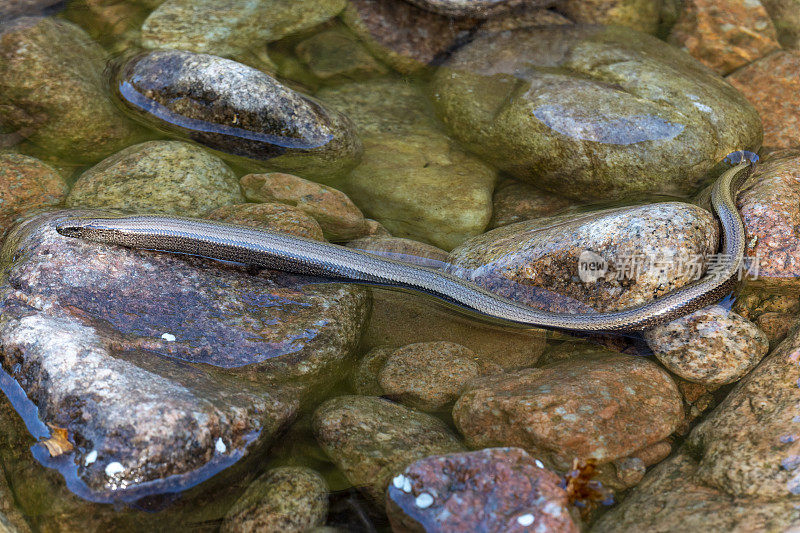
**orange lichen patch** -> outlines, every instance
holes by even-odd
[[[44,445],[52,457],[57,457],[63,454],[71,452],[74,448],[73,444],[68,439],[68,430],[65,428],[61,428],[50,423],[46,424],[51,428],[51,434],[50,438],[41,441],[41,444]]]
[[[613,496],[612,492],[593,479],[597,474],[597,460],[593,458],[584,459],[574,458],[571,469],[564,477],[564,487],[570,503],[581,509],[582,516],[587,514],[600,503],[607,505],[613,504]]]

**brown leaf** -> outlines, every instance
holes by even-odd
[[[41,441],[52,457],[57,457],[65,453],[71,452],[74,448],[73,444],[68,439],[68,430],[65,428],[61,428],[53,424],[49,423],[47,424],[51,430],[51,434],[50,438]]]

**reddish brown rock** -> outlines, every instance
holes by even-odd
[[[453,419],[471,447],[502,446],[520,446],[559,468],[568,468],[574,458],[596,458],[600,464],[631,455],[636,451],[660,441],[674,432],[684,417],[680,393],[671,377],[656,364],[644,358],[624,355],[611,355],[592,358],[577,358],[536,369],[525,369],[501,375],[484,377],[472,382],[453,409]]]
[[[570,515],[567,493],[560,486],[561,480],[556,474],[543,468],[535,459],[519,448],[494,448],[477,451],[429,457],[415,462],[394,478],[387,491],[387,512],[394,532],[436,531],[457,533],[466,531],[499,532],[544,531],[558,533],[576,533],[580,530]]]
[[[679,18],[672,30],[669,41],[673,44],[684,49],[694,57],[720,74],[725,75],[764,56],[780,47],[774,25],[763,5],[757,0],[686,0]]]
[[[209,213],[204,217],[212,220],[216,220],[258,228],[263,228],[317,240],[324,241],[323,231],[316,221],[298,208],[280,203],[263,203],[261,204],[238,204],[219,208]]]
[[[54,168],[34,158],[14,153],[0,153],[0,233],[4,232],[16,217],[35,209],[55,206],[63,203],[69,189],[65,181]]]
[[[348,27],[361,37],[372,53],[398,71],[404,73],[414,73],[434,63],[438,57],[446,52],[458,42],[466,38],[469,32],[478,22],[473,19],[455,19],[424,10],[403,1],[395,0],[351,0],[343,15],[343,20]]]
[[[777,51],[729,75],[726,79],[742,93],[758,112],[762,120],[764,131],[763,146],[770,148],[792,148],[800,145],[800,52]]]
[[[372,236],[353,240],[347,243],[347,247],[372,253],[387,258],[434,268],[443,268],[448,259],[448,253],[440,248],[414,240],[396,237],[384,237]]]
[[[433,411],[442,408],[456,400],[469,381],[480,375],[500,370],[497,365],[487,365],[475,353],[461,345],[449,342],[430,342],[407,345],[393,352],[387,359],[378,375],[381,388],[387,396],[411,407],[425,411]]]
[[[734,311],[756,324],[767,336],[772,348],[783,340],[791,327],[800,315],[800,298],[795,294],[772,290],[755,288],[751,285],[745,287],[735,303]]]
[[[492,218],[489,224],[489,230],[522,221],[534,219],[552,215],[570,206],[572,202],[564,198],[538,189],[528,184],[511,180],[507,180],[496,188],[493,198],[493,209]]]
[[[240,183],[248,200],[256,202],[279,202],[294,206],[315,219],[321,227],[327,239],[333,241],[346,241],[366,235],[367,225],[364,216],[357,206],[341,191],[288,174],[276,173],[268,174],[250,174],[241,178]]]

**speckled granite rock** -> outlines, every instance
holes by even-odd
[[[273,230],[321,241],[325,240],[322,229],[314,219],[296,207],[278,203],[265,203],[257,204],[249,203],[224,206],[205,214],[204,218],[255,227]]]
[[[417,241],[397,237],[375,236],[369,236],[349,241],[346,245],[347,247],[371,253],[383,257],[437,269],[443,268],[449,257],[447,252],[439,248]]]
[[[383,504],[387,487],[392,479],[407,465],[419,459],[433,455],[465,451],[463,446],[442,421],[431,416],[376,397],[364,396],[342,396],[327,401],[318,407],[314,415],[313,425],[316,438],[325,451],[353,485],[359,488],[373,500]]]
[[[789,49],[800,50],[800,0],[762,0],[761,2],[771,17],[778,33],[778,37],[780,42],[783,47]]]
[[[24,131],[27,138],[26,149],[48,161],[67,161],[71,164],[92,163],[139,140],[142,132],[122,115],[108,99],[102,77],[106,52],[81,29],[71,23],[52,18],[23,17],[0,27],[0,91],[3,95],[3,105],[0,109],[0,119],[9,129]]]
[[[622,502],[600,518],[591,529],[591,533],[637,533],[643,531],[666,533],[676,533],[688,531],[733,531],[740,532],[765,531],[794,531],[800,524],[800,512],[796,507],[796,501],[787,500],[772,502],[756,499],[733,498],[728,494],[702,484],[702,476],[697,471],[697,464],[687,453],[681,453],[657,466],[645,478]]]
[[[737,202],[745,224],[746,234],[749,245],[746,252],[751,261],[757,261],[757,279],[748,283],[769,288],[778,288],[797,293],[800,289],[800,243],[797,237],[797,229],[800,224],[800,151],[796,150],[775,151],[762,160],[751,177],[741,187]]]
[[[406,0],[409,2],[429,11],[449,16],[460,17],[488,18],[502,14],[522,5],[529,7],[544,7],[557,1],[555,0]]]
[[[235,174],[221,159],[192,144],[178,141],[151,141],[127,148],[109,157],[83,173],[75,183],[67,198],[66,204],[70,207],[118,208],[145,212],[177,214],[183,216],[200,216],[204,213],[220,206],[245,202]]]
[[[466,40],[477,21],[469,19],[457,20],[420,9],[402,0],[349,0],[342,17],[345,24],[358,35],[373,54],[399,72],[406,74],[416,73],[439,62],[439,58],[460,42]]]
[[[146,19],[142,27],[142,44],[149,49],[176,49],[231,57],[235,57],[245,51],[303,30],[311,28],[334,17],[344,8],[346,0],[262,0],[255,2],[248,0],[167,0]]]
[[[297,57],[306,64],[311,74],[321,81],[329,84],[339,82],[361,80],[374,76],[385,74],[389,72],[388,68],[374,58],[351,32],[343,28],[334,28],[316,34],[300,42],[295,49]]]
[[[379,396],[384,393],[379,380],[379,374],[389,356],[397,349],[395,347],[385,346],[379,346],[372,349],[365,353],[349,377],[349,383],[352,389],[357,395],[370,396]]]
[[[601,464],[631,455],[635,451],[660,441],[672,433],[682,421],[683,415],[681,396],[670,376],[654,363],[643,358],[623,355],[605,355],[601,357],[576,358],[535,369],[525,369],[500,375],[481,378],[472,382],[453,408],[453,419],[471,447],[502,446],[519,446],[557,468],[567,469],[575,457],[597,459]]]
[[[775,28],[763,5],[757,0],[742,0],[726,1],[723,5],[715,0],[690,0],[685,2],[680,16],[669,37],[669,42],[685,50],[694,57],[720,74],[725,75],[771,52],[780,48]]]
[[[751,322],[721,306],[717,305],[697,311],[666,324],[645,331],[645,338],[656,356],[667,369],[681,377],[690,381],[714,385],[724,385],[738,380],[755,367],[766,354],[769,348],[769,342],[765,334]]]
[[[268,471],[249,486],[243,496],[228,513],[220,530],[223,533],[285,532],[290,533],[300,533],[324,524],[328,508],[328,487],[321,475],[315,471],[305,467],[280,467]]]
[[[477,451],[429,457],[415,462],[394,478],[387,492],[387,512],[394,532],[436,531],[445,532],[472,531],[497,532],[545,531],[556,533],[576,533],[580,530],[570,515],[567,493],[561,488],[561,477],[536,464],[535,459],[519,448],[494,448]]]
[[[565,198],[542,191],[528,184],[511,180],[507,180],[496,187],[493,197],[493,207],[492,218],[489,224],[489,230],[514,223],[549,216],[567,208],[573,203]]]
[[[565,15],[571,20],[580,24],[597,24],[625,26],[646,33],[655,34],[660,26],[663,0],[564,0],[556,4],[555,8]]]
[[[361,209],[366,215],[381,222],[393,235],[423,241],[448,250],[484,230],[491,216],[491,196],[497,172],[476,158],[466,153],[439,130],[427,111],[427,104],[419,86],[392,79],[344,85],[320,91],[317,96],[352,119],[364,143],[364,153],[361,163],[347,176],[336,183]]]
[[[436,110],[451,132],[464,146],[513,176],[555,193],[581,200],[622,198],[653,192],[683,194],[693,190],[725,155],[736,149],[756,150],[762,141],[759,116],[739,92],[694,59],[651,36],[622,27],[562,26],[546,28],[532,28],[490,36],[480,36],[454,53],[433,78],[431,92]]]
[[[8,228],[15,218],[35,209],[56,206],[63,202],[69,189],[63,177],[52,167],[34,158],[18,154],[8,153],[0,153],[0,234]]]
[[[307,178],[324,179],[344,172],[356,164],[360,156],[361,146],[347,117],[327,109],[315,100],[292,90],[261,71],[231,60],[209,55],[180,51],[158,51],[138,55],[120,65],[111,76],[116,98],[143,121],[167,132],[189,138],[222,153],[252,162],[262,162],[272,168],[300,173]]]
[[[393,399],[410,407],[425,411],[434,411],[442,409],[456,400],[468,382],[480,375],[500,371],[498,365],[488,365],[472,351],[456,343],[442,341],[406,345],[392,352],[386,360],[378,375],[378,380],[384,394]]]
[[[795,326],[780,346],[764,359],[757,368],[740,381],[720,405],[694,429],[689,438],[693,456],[698,458],[698,475],[706,483],[736,497],[750,497],[765,500],[776,500],[790,498],[797,504],[800,499],[800,424],[796,407],[800,401],[800,364],[800,329]]]
[[[308,181],[293,175],[277,173],[268,174],[250,174],[241,178],[240,183],[247,199],[254,202],[279,202],[293,206],[315,219],[320,225],[327,239],[335,242],[352,240],[365,235],[368,231],[365,217],[355,204],[343,193],[333,188]]]
[[[537,306],[556,307],[559,303],[542,295],[555,294],[582,302],[599,311],[619,310],[654,299],[699,277],[705,269],[707,255],[716,252],[718,234],[712,214],[699,207],[688,204],[669,202],[531,220],[496,229],[469,240],[451,252],[449,271],[494,291]],[[608,267],[605,274],[582,281],[579,275],[579,258],[588,251],[603,259]]]
[[[731,74],[726,79],[743,94],[758,111],[764,126],[764,146],[768,148],[797,148],[800,144],[800,51],[777,51]]]

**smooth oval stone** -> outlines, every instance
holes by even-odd
[[[411,3],[432,12],[455,17],[467,17],[486,18],[507,12],[518,6],[524,5],[530,7],[543,7],[555,2],[555,0],[406,0]]]
[[[112,83],[115,96],[142,121],[166,132],[189,138],[222,153],[267,163],[270,168],[295,172],[309,178],[323,178],[340,174],[356,164],[361,155],[361,145],[350,122],[344,115],[326,108],[315,100],[290,89],[263,72],[232,60],[210,55],[179,51],[156,51],[135,56],[114,70]]]
[[[592,26],[561,26],[521,30],[481,36],[457,51],[433,79],[431,92],[437,112],[451,131],[467,148],[512,175],[550,191],[576,199],[615,199],[648,193],[686,194],[696,188],[728,153],[739,149],[755,150],[760,146],[762,134],[759,116],[743,96],[721,78],[688,55],[648,35],[627,28]]]

